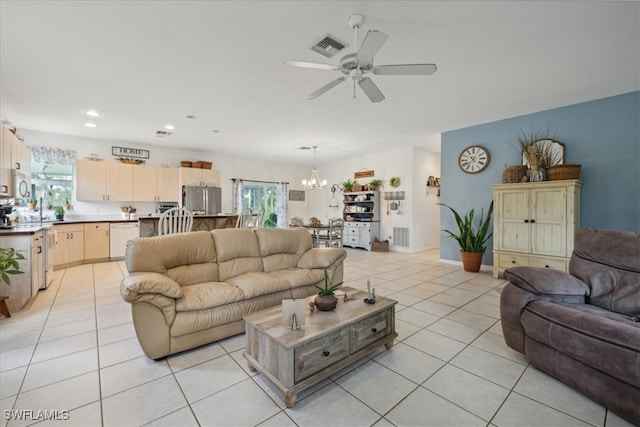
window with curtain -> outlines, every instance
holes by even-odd
[[[237,179],[234,182],[235,212],[239,213],[248,208],[253,210],[260,209],[264,210],[263,222],[262,226],[267,228],[278,227],[286,227],[287,223],[287,183],[280,183],[260,182]]]
[[[73,169],[75,164],[76,156],[75,151],[56,148],[44,147],[30,147],[32,160],[31,165],[31,182],[32,186],[31,191],[35,198],[42,198],[42,202],[45,207],[63,206],[68,203],[71,203],[73,192]]]

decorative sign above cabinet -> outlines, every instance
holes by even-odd
[[[365,171],[354,172],[354,178],[356,179],[360,178],[373,177],[375,174],[376,173],[372,170],[363,170]]]
[[[149,150],[122,147],[112,146],[112,154],[113,156],[129,158],[149,159],[150,154]]]

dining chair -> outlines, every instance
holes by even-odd
[[[249,222],[252,215],[252,212],[250,208],[244,208],[238,216],[238,218],[236,224],[236,228],[246,228]]]
[[[251,214],[247,224],[246,223],[245,227],[252,228],[261,228],[263,224],[264,209],[255,209],[251,211]]]
[[[165,235],[169,234],[189,232],[192,230],[193,222],[193,216],[192,212],[185,208],[175,207],[177,208],[172,208],[164,212],[159,219],[158,230],[158,235]]]
[[[344,225],[343,219],[339,218],[333,218],[329,220],[329,227],[326,233],[318,234],[317,238],[319,243],[323,241],[326,247],[342,247],[342,240]]]

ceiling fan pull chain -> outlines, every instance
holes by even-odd
[[[354,79],[353,82],[353,99],[356,99],[356,83]]]

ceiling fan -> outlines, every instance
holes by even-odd
[[[437,69],[436,64],[411,64],[373,65],[373,58],[389,37],[383,32],[375,30],[369,30],[366,35],[358,51],[344,56],[340,60],[339,65],[335,65],[297,61],[286,61],[284,64],[297,67],[338,71],[344,75],[337,78],[308,95],[307,99],[311,100],[316,98],[345,81],[349,77],[354,81],[354,99],[356,82],[371,101],[375,103],[386,99],[382,93],[370,78],[364,75],[370,72],[376,75],[432,75]],[[354,51],[357,44],[357,32],[364,20],[363,15],[352,15],[349,19],[349,25],[354,29]]]

